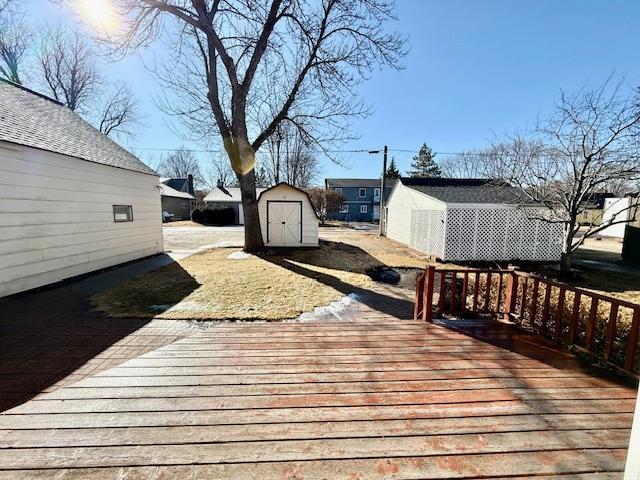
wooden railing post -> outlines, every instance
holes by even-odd
[[[423,300],[423,320],[429,322],[433,322],[433,298],[435,279],[435,274],[436,266],[428,266],[425,275],[424,291]]]
[[[414,320],[418,321],[417,320],[420,315],[422,315],[424,308],[424,293],[425,277],[425,273],[418,273],[416,276],[416,289],[414,305]]]
[[[509,267],[510,272],[507,275],[507,283],[505,300],[504,319],[505,321],[510,320],[510,317],[514,314],[516,305],[516,300],[518,288],[518,284],[517,269],[514,267]]]

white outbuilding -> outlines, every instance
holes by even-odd
[[[68,108],[55,101],[20,86],[0,81],[0,297],[57,282],[65,279],[161,252],[163,248],[159,178],[156,172],[93,127]]]
[[[261,192],[258,199],[258,206],[262,235],[266,246],[277,247],[318,247],[318,230],[319,220],[312,203],[307,193],[286,183],[283,182]]]
[[[509,261],[514,260],[537,261],[559,261],[561,253],[561,224],[542,221],[544,210],[540,205],[530,203],[519,190],[504,183],[497,183],[481,179],[415,178],[401,178],[394,187],[387,202],[385,231],[388,237],[445,261]]]

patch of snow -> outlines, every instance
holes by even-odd
[[[228,259],[239,260],[251,258],[255,257],[253,255],[242,251],[236,251],[238,252],[234,252],[227,257]]]
[[[298,322],[302,323],[311,322],[343,322],[349,319],[344,315],[352,309],[357,307],[361,303],[358,298],[358,294],[352,293],[337,301],[332,302],[328,305],[324,306],[316,307],[313,312],[306,312],[300,315],[297,319],[287,320],[289,322]]]
[[[150,305],[148,310],[167,313],[170,312],[190,312],[207,311],[211,309],[211,305],[203,305],[195,301],[187,300],[174,304],[168,304]]]

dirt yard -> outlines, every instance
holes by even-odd
[[[175,263],[138,277],[92,297],[98,309],[112,316],[121,317],[191,319],[225,319],[274,320],[295,317],[316,307],[326,305],[349,294],[373,288],[375,283],[367,273],[372,269],[384,267],[423,268],[429,259],[401,245],[376,235],[342,229],[321,232],[323,239],[319,249],[302,249],[268,252],[259,256],[246,255],[238,248],[215,248],[187,257]]]

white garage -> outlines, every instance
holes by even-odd
[[[307,193],[286,183],[280,183],[275,186],[261,192],[258,199],[258,205],[262,234],[266,246],[277,247],[318,247],[318,228],[319,220]]]
[[[388,237],[445,261],[508,261],[515,260],[538,261],[559,261],[561,253],[561,225],[537,219],[544,210],[538,205],[530,204],[516,188],[482,179],[414,178],[401,178],[396,184],[387,202],[386,233]]]
[[[101,133],[60,103],[19,86],[0,81],[0,297],[46,285],[79,275],[162,252],[161,208],[157,174],[138,159]]]

